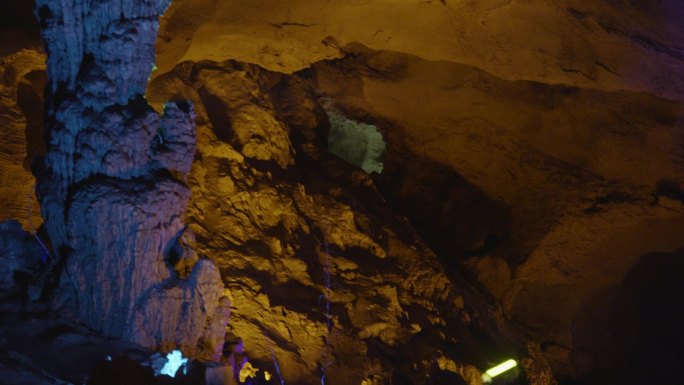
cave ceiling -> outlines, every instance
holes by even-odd
[[[432,368],[427,356],[471,385],[478,384],[480,372],[506,354],[527,357],[527,381],[542,385],[551,371],[562,382],[588,378],[639,383],[642,374],[658,372],[667,362],[668,344],[683,340],[673,335],[683,312],[668,313],[668,303],[684,303],[681,293],[675,294],[684,246],[684,23],[684,7],[676,0],[630,1],[466,0],[174,0],[160,19],[154,66],[144,98],[159,113],[169,100],[190,100],[194,106],[197,150],[189,173],[171,174],[189,188],[184,218],[191,235],[182,241],[197,254],[173,263],[178,275],[189,274],[198,258],[214,261],[231,305],[229,331],[264,368],[278,356],[283,376],[295,383],[315,383],[324,372],[344,384],[414,383]],[[0,121],[3,141],[0,156],[0,220],[17,220],[28,233],[37,233],[42,221],[34,185],[47,146],[43,118],[46,57],[31,10],[15,1],[0,32]],[[369,173],[332,155],[326,147],[333,115],[376,128],[384,140],[381,172]],[[651,363],[643,349],[659,349]]]
[[[344,46],[350,43],[360,43],[374,50],[386,50],[408,54],[430,61],[443,61],[474,66],[502,80],[524,80],[599,89],[641,91],[681,100],[684,90],[681,77],[683,11],[677,1],[576,0],[562,2],[537,0],[525,1],[499,0],[470,1],[388,0],[331,1],[325,0],[293,1],[268,0],[256,2],[239,1],[176,0],[162,20],[157,49],[158,65],[162,73],[181,61],[217,60],[233,59],[256,64],[276,72],[293,73],[321,60],[341,57]]]

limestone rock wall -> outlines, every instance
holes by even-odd
[[[171,97],[189,98],[197,107],[198,156],[187,179],[192,191],[188,208],[189,227],[196,235],[196,249],[215,258],[232,299],[230,330],[234,338],[243,340],[245,354],[255,366],[276,376],[276,362],[286,383],[319,383],[324,375],[333,384],[383,383],[408,380],[421,384],[426,376],[463,376],[439,367],[433,359],[438,356],[466,365],[473,381],[480,379],[474,364],[483,367],[487,359],[478,345],[483,325],[470,321],[462,289],[450,283],[433,253],[402,218],[391,211],[366,173],[329,154],[325,148],[328,119],[311,84],[298,78],[267,71],[256,66],[229,61],[222,62],[185,62],[150,82],[147,96],[154,106]]]
[[[46,104],[48,140],[44,166],[39,172],[37,189],[46,228],[56,255],[64,262],[61,285],[55,300],[72,309],[77,319],[104,335],[123,338],[151,348],[170,349],[179,345],[187,354],[215,359],[222,345],[228,310],[218,271],[210,261],[197,258],[191,249],[176,245],[187,235],[182,216],[190,193],[182,178],[189,172],[195,150],[193,106],[183,101],[168,103],[161,118],[146,102],[143,95],[154,61],[154,45],[159,16],[168,5],[168,1],[119,1],[58,3],[38,0],[36,7],[47,52],[48,95]],[[187,262],[187,272],[174,269],[180,260]]]
[[[418,232],[454,271],[470,271],[480,286],[502,305],[502,315],[532,341],[545,342],[544,354],[558,375],[582,376],[597,370],[608,376],[617,369],[597,366],[600,359],[580,342],[595,318],[620,304],[602,299],[618,287],[643,255],[653,252],[672,252],[684,246],[684,207],[682,198],[684,139],[682,132],[684,117],[681,103],[645,93],[605,91],[502,79],[473,67],[444,62],[433,62],[394,52],[372,50],[360,45],[350,45],[345,59],[318,63],[307,73],[321,93],[337,101],[337,105],[351,117],[378,125],[389,143],[384,172],[376,178],[380,189],[396,211],[405,213]],[[657,354],[668,356],[666,348]]]
[[[0,220],[13,219],[20,221],[26,230],[37,231],[42,221],[39,206],[35,196],[35,179],[30,170],[36,157],[44,153],[42,118],[42,109],[43,90],[46,80],[44,71],[45,67],[45,56],[40,52],[29,49],[22,49],[2,57],[2,82],[0,82],[0,125],[2,129],[2,151],[0,151],[0,194],[2,198],[0,208]]]

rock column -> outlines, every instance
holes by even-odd
[[[158,19],[171,0],[37,0],[36,10],[47,52],[49,85],[46,94],[46,124],[49,137],[44,169],[39,172],[37,190],[45,223],[54,249],[64,263],[59,296],[81,322],[106,335],[130,340],[149,348],[168,349],[179,347],[187,354],[209,358],[220,351],[228,315],[228,309],[219,272],[211,261],[197,257],[182,241],[186,237],[183,216],[190,191],[181,180],[190,170],[195,150],[194,111],[188,102],[169,102],[161,118],[148,104],[143,95],[154,64],[154,45],[158,28]]]

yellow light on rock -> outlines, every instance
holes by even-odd
[[[517,366],[517,361],[510,359],[498,365],[487,370],[482,376],[483,382],[487,383],[491,382],[493,378]]]

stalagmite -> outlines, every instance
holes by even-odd
[[[190,103],[182,101],[168,103],[161,118],[148,104],[143,94],[154,63],[154,49],[159,17],[169,4],[168,0],[129,1],[125,0],[56,2],[39,0],[36,7],[48,56],[47,128],[49,132],[48,148],[37,189],[42,211],[53,248],[64,263],[57,299],[80,321],[104,335],[133,341],[145,347],[169,350],[176,347],[195,357],[215,358],[222,346],[228,312],[227,300],[222,297],[223,287],[218,270],[211,261],[195,256],[192,250],[179,244],[188,237],[182,218],[190,191],[181,178],[189,172],[195,151],[194,110]],[[180,260],[196,262],[188,268],[189,275],[176,271],[173,266]]]

